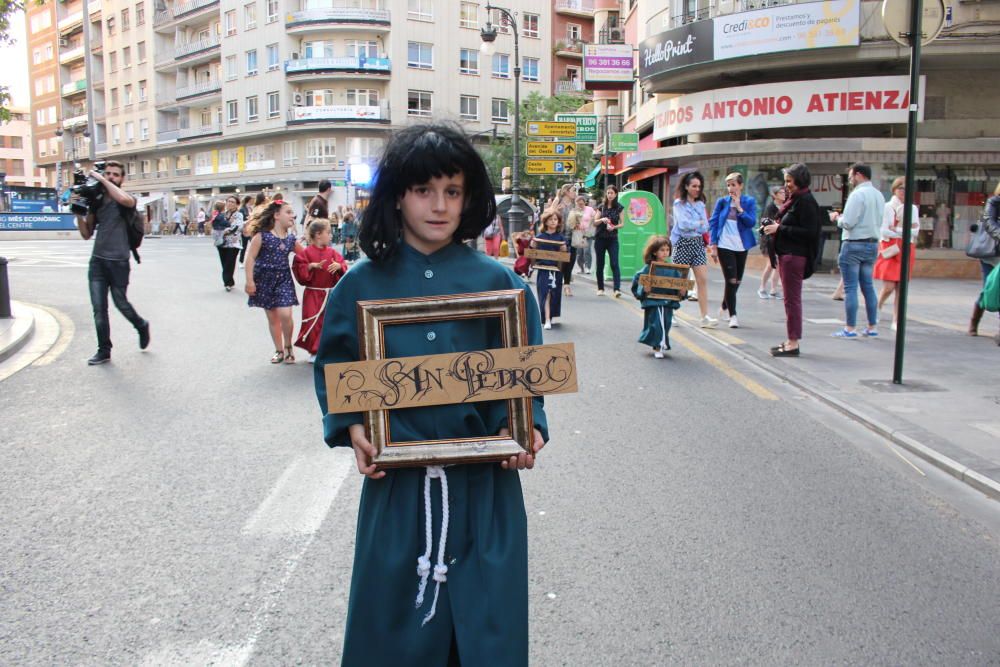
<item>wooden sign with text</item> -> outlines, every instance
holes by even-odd
[[[488,350],[329,364],[324,368],[328,399],[327,409],[330,414],[528,398],[551,394],[577,392],[577,382],[574,345],[570,343],[517,347]]]
[[[677,270],[683,275],[688,275],[690,265],[675,264],[660,262],[652,262],[650,266],[650,272],[639,277],[640,284],[646,291],[646,298],[680,301],[685,297],[680,294],[694,287],[694,281],[689,279],[655,275],[651,273],[657,268],[665,268]],[[653,290],[674,290],[678,293],[658,292]]]
[[[565,242],[538,238],[532,239],[536,244],[540,244],[542,248],[528,248],[525,252],[525,256],[535,261],[540,260],[563,262],[570,262],[570,254],[568,251],[558,250],[558,248],[565,246]],[[539,265],[535,265],[535,268],[554,270],[558,270],[559,267]],[[551,249],[542,249],[547,246]]]

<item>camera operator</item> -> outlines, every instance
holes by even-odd
[[[91,170],[89,176],[101,184],[100,194],[88,202],[90,209],[86,216],[77,215],[77,223],[82,236],[86,241],[96,234],[88,271],[89,287],[98,341],[98,352],[87,361],[90,366],[110,362],[111,343],[108,304],[109,289],[116,307],[138,331],[140,349],[146,349],[150,341],[149,322],[140,317],[128,300],[126,294],[130,271],[130,248],[127,227],[136,215],[136,199],[122,189],[125,176],[124,166],[120,162],[108,161],[103,173]]]

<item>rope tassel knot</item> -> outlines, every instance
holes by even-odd
[[[424,604],[424,596],[431,571],[431,557],[433,541],[432,526],[431,479],[439,479],[441,484],[442,508],[442,521],[436,563],[433,567],[433,577],[435,588],[431,610],[424,616],[421,626],[426,625],[435,615],[441,584],[447,582],[448,567],[444,562],[444,554],[446,546],[449,521],[449,508],[447,478],[444,468],[440,466],[427,466],[424,484],[425,521],[425,551],[417,560],[417,574],[420,579],[415,605],[418,610]]]

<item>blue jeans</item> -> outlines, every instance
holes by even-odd
[[[854,243],[845,241],[842,244],[838,262],[844,284],[846,323],[847,327],[854,328],[856,324],[858,301],[857,289],[859,284],[865,301],[868,324],[872,328],[878,324],[878,313],[877,300],[872,277],[874,265],[878,255],[878,242],[866,242]]]

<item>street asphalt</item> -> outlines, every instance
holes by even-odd
[[[534,665],[986,665],[999,664],[1000,514],[997,504],[824,406],[801,391],[678,326],[668,360],[656,360],[637,342],[642,320],[630,297],[597,297],[587,282],[577,282],[576,296],[564,300],[563,320],[545,339],[576,343],[580,392],[546,401],[552,436],[534,471],[522,473],[529,524],[531,658]],[[9,256],[13,298],[50,309],[76,326],[71,338],[57,342],[58,357],[26,367],[0,383],[0,657],[10,665],[329,665],[340,661],[360,481],[348,451],[326,449],[308,363],[275,367],[263,314],[247,307],[244,293],[223,291],[216,254],[208,238],[148,239],[128,293],[137,311],[152,322],[152,345],[140,353],[135,333],[117,312],[112,313],[113,362],[97,368],[85,365],[96,346],[85,279],[89,244],[82,242],[0,242],[0,255]]]

